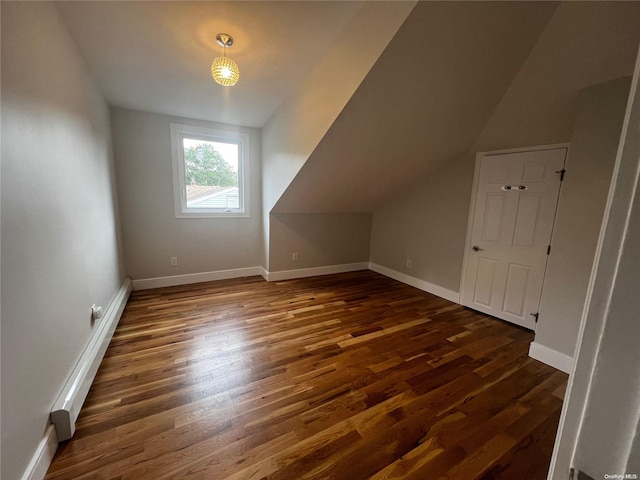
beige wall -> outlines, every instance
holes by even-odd
[[[303,165],[401,24],[414,6],[414,1],[402,2],[368,2],[364,4],[342,34],[335,42],[329,52],[305,80],[295,94],[285,101],[263,128],[262,132],[264,251],[264,267],[272,271],[270,255],[283,256],[285,252],[278,252],[279,246],[270,244],[270,214],[275,204]],[[288,230],[284,229],[274,234],[286,244],[295,240],[283,238]]]
[[[371,233],[371,214],[271,214],[271,242],[273,246],[270,261],[270,271],[278,271],[365,262],[369,260],[369,244]],[[299,255],[299,261],[293,261],[291,255],[296,251]]]
[[[279,212],[315,213],[338,212],[371,212],[405,192],[407,187],[419,177],[424,177],[445,163],[469,151],[534,46],[557,6],[555,2],[419,2],[374,65],[273,209]]]
[[[127,274],[134,279],[139,279],[260,266],[262,262],[260,167],[260,131],[256,129],[229,126],[156,114],[113,108],[111,112],[113,138]],[[176,218],[174,208],[170,126],[171,122],[246,132],[250,135],[250,218]],[[170,266],[170,257],[178,257],[178,266]]]
[[[573,357],[601,225],[621,131],[631,80],[625,78],[585,89],[580,98],[580,105],[571,141],[571,145],[566,165],[567,173],[561,189],[552,243],[541,301],[535,342],[548,348]]]
[[[627,111],[625,132],[620,143],[610,192],[590,283],[586,310],[581,325],[575,368],[569,382],[548,479],[564,480],[571,465],[597,479],[606,474],[640,473],[640,348],[638,350],[640,298],[637,287],[640,282],[640,255],[637,247],[640,243],[640,134],[640,92],[639,88],[640,56],[634,75],[631,97]]]
[[[120,256],[117,210],[110,140],[109,109],[87,70],[81,56],[51,2],[2,2],[2,188],[1,192],[2,266],[2,386],[2,446],[1,477],[8,480],[21,478],[49,423],[49,411],[92,333],[90,310],[93,303],[106,307],[124,279]]]
[[[479,138],[474,151],[482,151],[565,142],[571,135],[578,106],[578,95],[583,88],[632,74],[640,32],[637,20],[640,16],[640,2],[616,2],[596,1],[591,2],[561,2],[540,38]]]
[[[633,110],[629,112],[628,126],[614,185],[594,280],[593,294],[590,299],[585,322],[594,323],[602,327],[598,350],[594,352],[585,348],[580,352],[587,364],[591,364],[591,357],[595,352],[597,356],[585,407],[582,426],[577,439],[574,463],[578,468],[596,478],[603,478],[606,473],[621,473],[638,474],[640,469],[640,350],[637,345],[640,334],[640,296],[637,291],[640,280],[640,184],[640,92],[638,87],[640,64],[635,74]]]
[[[374,213],[373,220],[371,246],[371,262],[378,264],[420,279],[458,293],[462,267],[462,263],[473,174],[473,169],[466,160],[452,162],[434,173],[433,177],[408,192]],[[406,267],[406,259],[411,259],[411,268]]]

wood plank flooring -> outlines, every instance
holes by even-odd
[[[526,356],[533,334],[368,271],[328,276],[268,283],[258,277],[133,292],[79,418],[75,438],[61,445],[46,477],[50,480],[71,479],[358,479],[485,480],[512,479],[545,480],[568,376]]]

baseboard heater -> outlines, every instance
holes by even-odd
[[[86,398],[97,371],[120,319],[132,289],[131,279],[127,277],[107,308],[101,322],[94,331],[86,347],[63,388],[61,393],[53,405],[50,415],[51,422],[55,427],[57,438],[59,442],[71,439],[75,431],[75,424],[81,408]]]

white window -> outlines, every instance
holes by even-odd
[[[235,217],[249,217],[248,165],[249,159],[249,135],[245,133],[212,129],[188,125],[171,123],[171,137],[173,169],[175,215],[179,218]]]

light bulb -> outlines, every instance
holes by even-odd
[[[236,63],[232,60],[225,56],[222,57],[217,57],[213,62],[211,68],[211,72],[214,79],[217,83],[226,86],[233,86],[239,81],[239,69]]]

